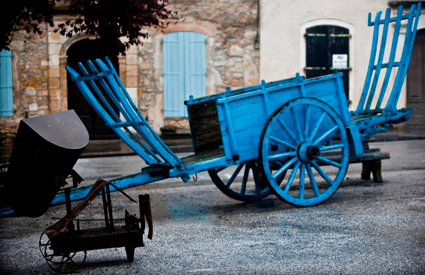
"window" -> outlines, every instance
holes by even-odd
[[[349,99],[349,73],[350,69],[349,62],[349,41],[350,35],[348,29],[341,27],[329,25],[321,25],[319,26],[315,26],[307,29],[306,34],[306,65],[305,69],[307,78],[316,77],[332,74],[335,69],[343,73],[344,88],[347,99]]]
[[[12,74],[12,52],[10,51],[4,50],[0,52],[0,117],[13,116],[13,95]]]
[[[194,32],[175,32],[164,35],[163,44],[164,89],[164,115],[166,118],[175,117],[187,117],[187,112],[184,103],[191,95],[195,98],[205,96],[206,92],[205,46],[205,36]]]

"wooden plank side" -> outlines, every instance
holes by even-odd
[[[342,83],[338,83],[339,78],[330,78],[325,80],[309,83],[308,81],[305,86],[306,96],[316,98],[323,101],[332,107],[338,114],[346,126],[348,126],[349,120],[350,115],[349,114],[348,104],[345,98],[344,90],[343,92],[342,87]]]
[[[229,111],[231,114],[232,119],[245,116],[248,115],[253,112],[257,112],[263,110],[264,110],[262,98],[262,94],[253,94],[252,96],[248,97],[244,97],[240,99],[230,101],[229,104]]]
[[[259,143],[261,132],[263,127],[252,127],[239,132],[235,134],[237,145],[237,152],[239,155],[241,161],[247,160],[258,157],[258,151]]]
[[[193,144],[195,152],[198,153],[203,151],[212,150],[219,148],[222,144],[221,134],[217,111],[216,107],[215,100],[210,100],[212,101],[202,102],[197,104],[193,104],[188,106],[188,111],[190,119],[190,126]]]
[[[268,102],[268,107],[270,110],[270,114],[277,108],[281,105],[293,99],[297,98],[301,96],[301,88],[298,84],[297,86],[289,87],[285,89],[273,90],[269,92],[268,92],[267,96]]]
[[[189,114],[191,119],[193,119],[201,117],[210,116],[216,114],[217,114],[216,104],[216,100],[211,100],[213,101],[210,101],[194,104],[188,106],[188,112]]]
[[[210,150],[211,148],[216,149],[220,147],[223,144],[220,132],[211,132],[207,133],[204,133],[197,136],[193,138],[193,143],[196,144],[195,153],[197,153]]]
[[[247,114],[244,116],[242,116],[234,118],[232,116],[233,129],[235,133],[243,131],[247,129],[259,127],[263,127],[267,119],[267,118],[264,113],[265,112],[257,111],[259,112],[254,111],[251,113]]]

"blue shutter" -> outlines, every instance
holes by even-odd
[[[164,117],[187,117],[186,109],[183,101],[189,99],[190,94],[196,97],[205,96],[206,90],[205,55],[205,39],[204,35],[192,32],[176,32],[164,35],[163,44],[164,90]]]
[[[206,77],[205,54],[205,36],[201,34],[191,32],[185,34],[185,100],[189,99],[191,95],[195,98],[205,96],[206,92]]]
[[[184,54],[183,56],[184,46],[183,33],[177,32],[164,35],[163,45],[164,79],[164,117],[184,117],[184,109],[181,105],[184,103]]]
[[[12,74],[12,52],[10,51],[4,50],[0,52],[0,116],[13,116],[13,95]]]

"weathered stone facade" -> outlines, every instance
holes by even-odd
[[[164,126],[174,126],[184,131],[188,131],[189,127],[186,118],[164,119],[163,110],[163,58],[162,38],[165,33],[184,31],[196,32],[205,35],[207,39],[206,47],[207,95],[224,92],[228,85],[233,89],[253,85],[259,83],[259,50],[254,47],[257,35],[257,0],[173,0],[171,8],[178,12],[178,17],[183,18],[178,24],[170,24],[163,34],[156,30],[151,30],[150,37],[144,41],[143,46],[133,47],[123,56],[119,57],[119,67],[120,76],[132,98],[137,104],[155,130],[159,132],[160,128]],[[27,35],[24,31],[16,32],[12,43],[10,47],[13,53],[14,117],[0,117],[0,132],[1,136],[12,135],[16,132],[19,121],[27,116],[34,116],[67,110],[67,74],[65,68],[67,61],[67,51],[72,44],[84,39],[93,39],[83,34],[68,38],[61,36],[46,27],[42,35]],[[55,22],[59,23],[72,18],[64,13],[55,17]]]
[[[13,135],[17,130],[20,120],[26,117],[47,114],[49,113],[48,82],[48,55],[47,34],[45,27],[42,35],[34,34],[28,34],[24,31],[18,31],[14,33],[14,37],[10,47],[13,54],[13,97],[14,113],[12,117],[0,117],[0,136],[4,137]]]
[[[171,24],[165,33],[184,31],[190,31],[200,33],[207,37],[206,49],[207,95],[223,92],[228,86],[233,89],[258,84],[259,80],[259,50],[254,47],[257,36],[257,0],[246,1],[238,0],[177,0],[173,2],[172,10],[179,11],[179,16],[184,17],[184,21],[176,24]],[[163,126],[173,126],[188,131],[189,127],[187,119],[169,118],[164,119],[163,112],[163,62],[162,55],[163,49],[161,43],[164,33],[152,32],[150,37],[139,50],[139,60],[138,64],[139,72],[139,107],[146,115],[150,123],[157,131]]]

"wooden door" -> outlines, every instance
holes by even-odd
[[[410,120],[405,124],[406,128],[418,129],[425,130],[425,29],[417,31],[414,46],[412,52],[411,59],[408,71],[407,78],[407,106],[413,108],[414,110],[410,116]]]
[[[348,101],[349,99],[349,72],[350,68],[349,63],[349,41],[350,35],[348,29],[341,27],[329,25],[319,25],[307,29],[305,34],[306,40],[306,65],[305,69],[307,78],[317,77],[325,75],[331,74],[336,70],[343,72],[344,90]],[[337,62],[339,58],[343,62]]]
[[[99,117],[94,109],[90,106],[68,74],[68,109],[73,109],[78,115],[88,130],[91,140],[108,139],[120,139],[113,130],[106,126],[104,121]],[[97,58],[103,59],[108,56],[118,73],[119,70],[118,65],[118,60],[116,55],[112,55],[108,51],[108,47],[100,40],[91,40],[87,39],[78,42],[72,45],[67,52],[68,56],[67,64],[73,68],[77,68],[78,62],[84,62],[89,59],[93,61]],[[117,115],[119,111],[115,108]]]

